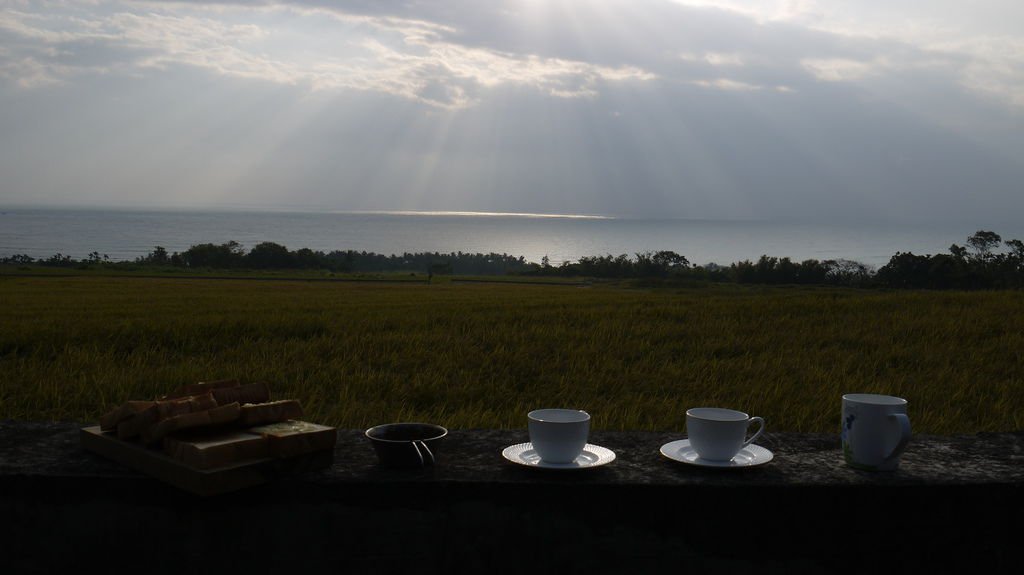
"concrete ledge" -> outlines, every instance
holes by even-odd
[[[843,466],[837,436],[775,433],[758,442],[776,453],[770,465],[746,470],[703,470],[667,461],[657,453],[662,444],[680,437],[678,433],[594,432],[590,441],[616,451],[617,460],[604,468],[572,473],[547,472],[510,465],[499,455],[502,447],[527,440],[525,430],[455,430],[448,436],[436,468],[424,471],[382,470],[361,430],[340,430],[333,468],[213,498],[197,498],[81,450],[78,443],[79,423],[0,422],[0,510],[3,520],[4,563],[16,572],[48,572],[92,563],[109,568],[141,559],[147,571],[176,572],[234,567],[345,572],[475,573],[501,571],[564,572],[725,572],[743,569],[782,573],[859,572],[963,566],[991,572],[1012,571],[1024,479],[1024,432],[949,437],[915,436],[896,473],[865,473]]]

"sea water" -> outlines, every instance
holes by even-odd
[[[23,253],[38,258],[60,253],[79,259],[94,251],[118,261],[144,256],[156,246],[179,252],[199,243],[223,243],[234,239],[248,249],[259,242],[272,241],[293,249],[352,250],[391,254],[426,252],[505,253],[538,263],[546,255],[553,265],[587,256],[671,250],[687,257],[694,264],[718,263],[722,265],[767,255],[794,259],[851,259],[877,267],[885,264],[898,250],[924,254],[947,252],[952,243],[964,244],[967,237],[980,229],[991,229],[1007,239],[1024,239],[1022,231],[971,224],[836,224],[797,222],[614,218],[520,214],[373,212],[326,212],[55,209],[0,208],[0,257]]]

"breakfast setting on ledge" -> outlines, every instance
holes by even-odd
[[[243,384],[236,378],[188,384],[154,400],[130,400],[104,413],[98,425],[80,429],[82,448],[197,495],[216,495],[271,481],[290,474],[332,467],[338,429],[303,420],[302,405],[295,399],[271,400],[270,386],[262,382]],[[702,407],[685,411],[687,437],[663,444],[658,451],[663,458],[689,466],[714,469],[738,469],[762,466],[774,460],[773,451],[753,443],[765,432],[765,419],[731,409]],[[859,471],[895,471],[911,437],[906,399],[878,394],[847,394],[842,397],[842,451],[846,466]],[[591,414],[579,409],[538,409],[527,413],[528,442],[509,445],[499,452],[507,462],[526,468],[561,471],[586,470],[605,466],[617,460],[615,451],[589,442]],[[441,462],[440,449],[449,431],[441,425],[409,422],[378,425],[364,431],[383,469],[431,468]],[[751,425],[758,424],[755,432],[748,437]]]

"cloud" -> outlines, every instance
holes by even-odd
[[[951,55],[959,58],[962,63],[959,74],[961,84],[972,90],[988,94],[1006,101],[1012,105],[1024,110],[1024,40],[1020,37],[1004,37],[975,37],[956,40],[948,39],[931,43],[928,48],[933,53]]]
[[[716,53],[712,52],[705,54],[705,58],[709,64],[716,66],[740,66],[744,65],[744,60],[739,54]]]
[[[1023,112],[1024,105],[1024,4],[1016,0],[986,0],[982,2],[964,2],[956,0],[887,0],[876,2],[839,2],[814,0],[673,0],[683,6],[718,10],[748,17],[762,24],[788,25],[848,39],[875,53],[866,59],[832,58],[810,55],[800,63],[820,81],[859,81],[881,73],[924,67],[940,63],[961,86],[980,95],[995,98]]]
[[[60,82],[81,73],[110,71],[113,60],[122,72],[136,72],[178,65],[193,66],[225,76],[304,86],[314,90],[349,89],[382,92],[444,108],[463,108],[476,103],[482,90],[508,84],[529,87],[559,98],[595,97],[602,83],[649,81],[656,75],[634,66],[602,66],[574,60],[504,52],[445,41],[441,35],[452,30],[447,26],[418,19],[345,13],[305,7],[267,6],[255,14],[230,5],[215,7],[149,3],[145,11],[129,12],[130,5],[100,3],[109,11],[82,12],[71,17],[42,7],[40,12],[12,11],[0,17],[0,30],[15,40],[13,50],[0,51],[0,73],[27,88]],[[71,62],[70,58],[87,46],[105,46],[111,59],[103,63]],[[324,26],[324,13],[333,21],[318,39],[305,37],[305,27]],[[335,35],[345,39],[336,43],[328,38]]]
[[[758,91],[767,88],[763,86],[725,78],[718,78],[711,80],[700,80],[694,81],[694,84],[703,88],[709,88],[728,91],[736,91],[740,92],[749,91]],[[777,90],[783,92],[791,91],[789,87],[779,86]]]
[[[688,62],[703,62],[713,66],[743,66],[745,63],[744,58],[739,54],[731,53],[708,52],[701,54],[697,54],[685,52],[679,55],[679,58]]]
[[[884,63],[878,62],[868,62],[845,59],[817,59],[809,58],[801,61],[802,65],[818,79],[829,82],[844,81],[856,81],[878,73],[884,68]]]
[[[475,105],[497,86],[516,85],[561,98],[597,98],[605,84],[666,81],[732,90],[740,86],[782,86],[798,92],[807,81],[857,83],[930,66],[949,76],[952,85],[1024,110],[1024,45],[1018,29],[991,14],[1013,5],[1000,2],[981,17],[949,1],[895,0],[891,10],[808,0],[685,0],[648,2],[553,0],[542,2],[451,0],[430,2],[296,0],[292,1],[158,2],[127,3],[101,0],[85,4],[13,2],[0,16],[0,32],[11,49],[0,55],[0,74],[24,87],[51,85],[83,73],[136,73],[178,65],[198,67],[220,75],[303,86],[312,90],[364,90],[385,93],[453,110]],[[98,56],[93,66],[81,55],[90,51]],[[1003,26],[1002,35],[987,32]]]
[[[906,214],[1018,213],[1024,131],[1021,19],[976,16],[945,1],[892,0],[894,10],[874,10],[859,3],[629,0],[501,0],[170,2],[0,2],[0,121],[0,172],[5,174],[4,198],[46,193],[117,200],[150,194],[199,201],[212,197],[316,204],[343,209],[454,209],[632,214],[642,216],[727,217]]]
[[[0,50],[0,78],[4,78],[22,88],[27,89],[34,89],[61,83],[61,78],[68,75],[71,71],[65,67],[58,66],[41,62],[30,56],[9,57],[6,50]]]

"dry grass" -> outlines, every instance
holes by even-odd
[[[110,406],[131,398],[151,398],[183,383],[231,376],[271,382],[275,396],[300,398],[310,419],[353,429],[398,420],[426,420],[453,427],[523,427],[527,410],[548,406],[580,407],[592,412],[595,428],[682,430],[684,409],[705,405],[732,407],[765,417],[773,430],[834,432],[838,426],[841,393],[878,392],[907,397],[915,432],[948,433],[1022,429],[1024,422],[1022,383],[1024,339],[1024,292],[946,293],[845,291],[825,289],[713,287],[687,290],[473,284],[414,285],[102,278],[6,278],[0,278],[0,418],[91,421]]]

